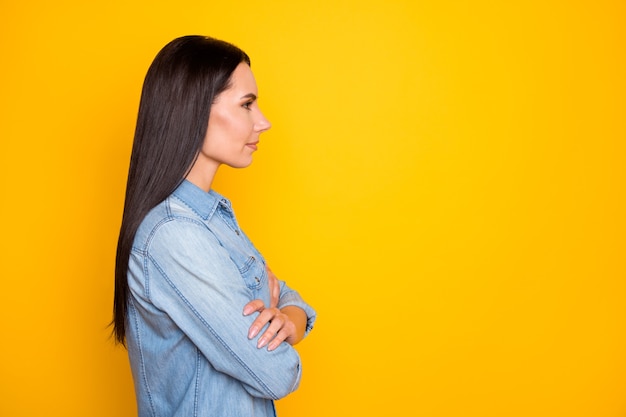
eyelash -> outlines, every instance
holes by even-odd
[[[243,107],[247,110],[250,110],[250,108],[253,103],[253,101],[250,101],[245,103],[241,106]]]

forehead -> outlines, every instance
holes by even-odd
[[[255,79],[250,67],[245,63],[240,63],[233,72],[231,76],[231,85],[229,89],[225,91],[226,94],[229,90],[235,93],[241,93],[245,94],[252,93],[257,94],[257,87]]]

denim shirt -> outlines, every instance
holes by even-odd
[[[126,338],[140,417],[243,416],[276,416],[273,400],[284,397],[298,387],[301,376],[300,356],[286,341],[273,351],[255,347],[262,331],[252,341],[247,338],[248,331],[257,314],[243,316],[243,306],[253,299],[260,299],[269,306],[270,296],[265,260],[238,226],[229,201],[212,190],[208,193],[185,180],[173,193],[146,216],[136,233],[129,263],[129,313]],[[281,280],[279,308],[292,305],[302,308],[307,316],[307,335],[315,320],[315,311]]]

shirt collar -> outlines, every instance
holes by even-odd
[[[203,190],[192,183],[185,179],[174,192],[173,195],[187,205],[201,217],[205,220],[212,216],[219,204],[225,205],[230,208],[230,201],[218,193],[211,189],[208,193]]]

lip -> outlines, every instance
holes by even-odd
[[[258,146],[259,141],[258,141],[251,143],[247,143],[246,146],[254,150],[257,150],[258,148],[257,144]]]

